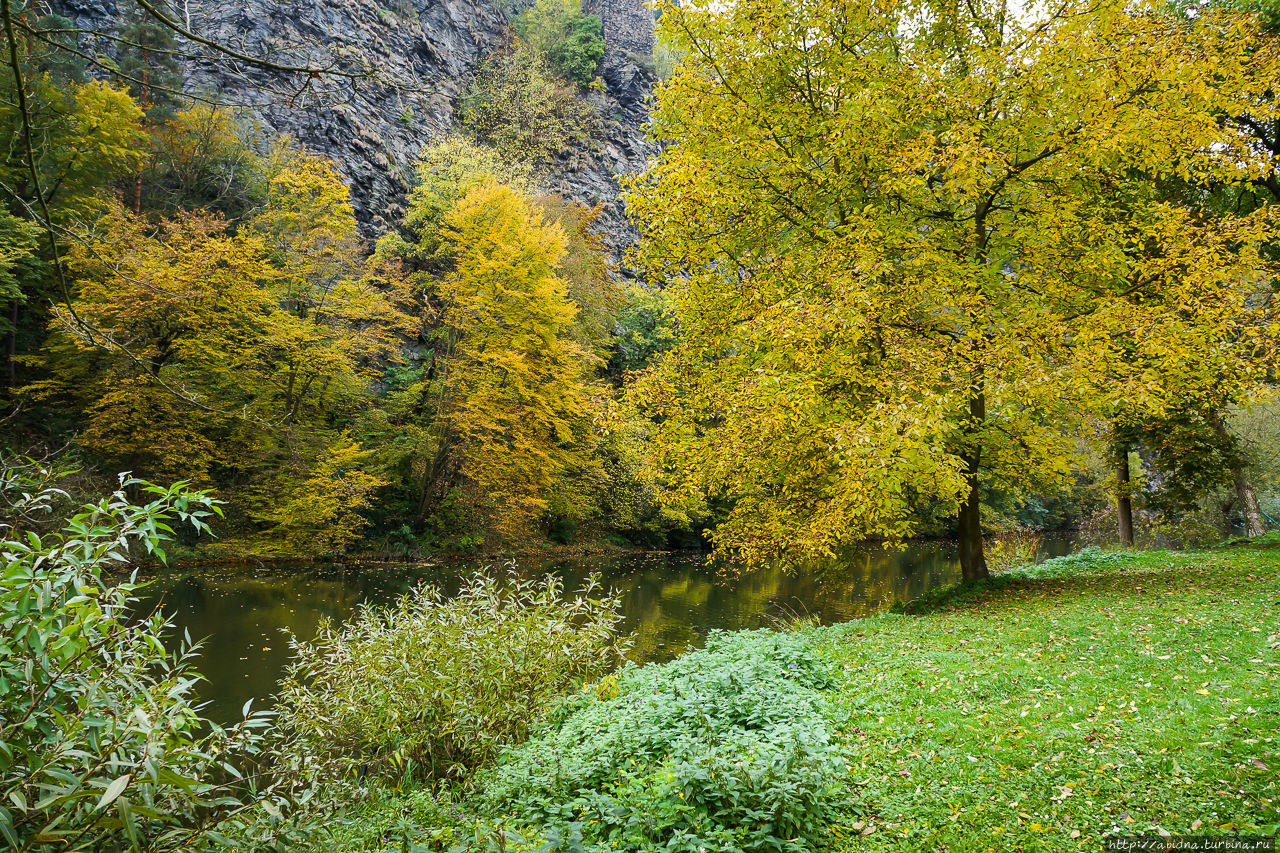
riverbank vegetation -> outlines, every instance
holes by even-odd
[[[122,34],[118,68],[89,80],[90,62],[51,37],[13,43],[19,76],[10,75],[1,122],[35,147],[9,150],[0,178],[11,191],[3,255],[7,319],[4,449],[81,475],[85,498],[110,487],[116,471],[210,489],[224,504],[227,519],[203,556],[327,557],[356,550],[389,556],[572,542],[666,545],[670,535],[698,541],[697,516],[658,504],[659,481],[644,457],[645,422],[633,417],[602,429],[627,369],[638,369],[670,339],[672,324],[663,295],[622,288],[592,227],[598,212],[546,190],[547,158],[589,132],[596,108],[587,93],[602,58],[601,22],[557,0],[546,0],[514,18],[510,49],[489,59],[459,107],[458,134],[427,143],[399,230],[378,236],[362,231],[335,164],[302,151],[289,139],[263,140],[245,115],[178,88],[182,38],[159,23]],[[68,28],[62,18],[27,21],[36,34]],[[627,337],[627,357],[613,342]]]
[[[677,62],[653,101],[654,160],[629,182],[628,209],[640,231],[630,288],[607,260],[593,210],[548,190],[558,156],[599,132],[600,21],[558,0],[513,13],[511,43],[478,66],[448,135],[424,141],[413,188],[389,233],[368,233],[333,162],[257,133],[246,115],[179,88],[186,27],[142,0],[108,62],[81,49],[74,26],[17,0],[0,0],[8,69],[1,77],[0,299],[7,300],[0,558],[0,836],[18,851],[245,850],[723,851],[1092,849],[1110,835],[1280,833],[1277,779],[1280,554],[1265,521],[1280,516],[1277,418],[1280,14],[1271,5],[1084,3],[1038,5],[747,0],[663,6],[659,33]],[[106,573],[174,552],[322,557],[365,550],[395,556],[592,541],[639,545],[710,544],[733,570],[794,566],[871,536],[893,540],[924,533],[956,535],[964,583],[860,623],[712,635],[704,648],[665,664],[628,665],[611,594],[475,578],[456,598],[429,587],[295,641],[276,712],[222,727],[202,715],[191,648]],[[1152,534],[1184,545],[1244,534],[1238,542],[1199,552],[1094,550],[1032,566],[1034,528],[1081,522],[1123,547]],[[277,65],[311,84],[329,71]],[[222,52],[263,72],[272,62]]]
[[[639,254],[649,279],[671,286],[681,324],[676,344],[638,383],[635,395],[662,415],[655,446],[679,476],[674,491],[722,496],[729,508],[712,535],[717,546],[747,564],[802,559],[867,536],[909,536],[931,514],[955,520],[965,578],[987,577],[982,517],[991,495],[1037,495],[1071,483],[1082,437],[1117,459],[1117,495],[1131,495],[1130,451],[1139,444],[1170,476],[1167,492],[1194,481],[1183,461],[1237,486],[1252,536],[1263,527],[1248,485],[1227,472],[1241,469],[1238,441],[1210,451],[1227,434],[1220,417],[1274,380],[1276,352],[1275,143],[1248,130],[1276,119],[1277,39],[1270,18],[1205,5],[1193,15],[1120,4],[1050,5],[1019,14],[1005,6],[869,5],[819,1],[794,7],[747,0],[723,6],[673,6],[661,17],[660,32],[685,59],[655,105],[653,134],[666,144],[653,166],[633,180],[632,210],[643,231]]]
[[[487,849],[535,849],[548,840],[589,849],[796,850],[1090,850],[1110,835],[1273,834],[1280,828],[1276,725],[1280,707],[1279,549],[1228,546],[1208,552],[1084,552],[1015,571],[890,614],[833,626],[712,636],[706,648],[670,663],[628,669],[577,696],[467,787],[438,792],[410,785],[380,786],[333,831],[334,844],[349,850],[440,849],[464,839]]]
[[[617,668],[614,604],[587,589],[564,598],[554,586],[504,590],[482,580],[453,602],[423,590],[389,609],[369,608],[347,627],[295,642],[296,665],[284,691],[280,722],[258,713],[229,728],[204,721],[195,702],[196,660],[185,645],[166,653],[164,618],[131,616],[132,584],[104,583],[100,574],[134,549],[160,550],[174,521],[204,528],[217,512],[208,497],[126,480],[120,492],[73,514],[61,533],[22,533],[5,541],[3,784],[0,831],[16,850],[55,851],[92,839],[96,849],[236,849],[376,851],[466,849],[898,850],[1087,849],[1106,836],[1140,833],[1273,833],[1280,829],[1276,723],[1280,708],[1280,552],[1271,541],[1199,552],[1082,552],[905,602],[899,611],[826,628],[800,621],[787,630],[713,634],[705,648],[668,663]],[[61,493],[33,486],[19,509],[33,520],[52,513]],[[130,503],[123,488],[148,496],[144,505]]]

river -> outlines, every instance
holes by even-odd
[[[623,630],[634,633],[633,659],[639,662],[666,660],[698,644],[709,630],[761,628],[798,616],[813,616],[827,624],[866,616],[960,578],[953,543],[911,542],[901,549],[867,546],[852,549],[841,558],[795,572],[767,568],[732,578],[716,572],[699,552],[638,552],[568,559],[521,558],[515,571],[525,578],[557,573],[572,591],[592,572],[622,595]],[[153,576],[143,600],[160,606],[173,618],[176,628],[204,641],[198,669],[208,679],[199,692],[209,702],[208,715],[221,722],[236,719],[245,700],[253,699],[255,708],[267,706],[290,656],[285,628],[304,638],[312,637],[322,616],[343,621],[363,602],[386,602],[424,581],[455,591],[461,579],[479,570],[513,571],[498,561],[453,560],[430,565],[370,563],[295,564],[174,568]],[[1046,557],[1069,552],[1068,537],[1046,537],[1040,548]]]

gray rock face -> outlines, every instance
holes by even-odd
[[[639,234],[626,215],[619,182],[620,176],[641,171],[656,150],[624,113],[616,111],[602,123],[601,128],[586,142],[559,154],[549,168],[548,189],[592,207],[600,205],[600,213],[594,224],[618,277],[625,279],[636,279],[636,272],[627,265],[625,254]]]
[[[610,90],[624,106],[631,107],[643,103],[643,96],[648,94],[649,85],[637,86],[637,79],[648,78],[640,64],[652,59],[654,47],[654,17],[651,9],[633,0],[583,0],[587,11],[598,15],[601,19],[604,38],[609,49],[602,63],[602,74]]]
[[[423,146],[450,131],[456,100],[466,88],[479,59],[508,40],[508,16],[531,0],[189,0],[177,4],[195,32],[255,56],[269,55],[284,64],[368,68],[374,75],[356,80],[275,72],[225,60],[188,60],[184,69],[187,88],[247,108],[268,135],[290,135],[306,148],[334,159],[351,188],[353,204],[367,236],[373,237],[398,226],[416,160]],[[652,48],[652,14],[640,0],[605,0],[599,4],[606,37],[605,74],[610,92],[599,100],[604,119],[593,139],[559,156],[550,166],[551,188],[589,205],[604,204],[598,227],[616,262],[635,235],[621,208],[617,175],[642,167],[652,152],[642,132],[652,77],[633,60],[647,23],[649,52]],[[57,10],[88,31],[113,32],[121,23],[117,0],[56,0]]]

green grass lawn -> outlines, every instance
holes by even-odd
[[[1280,826],[1280,620],[1280,549],[1230,548],[1202,553],[1141,552],[1068,558],[933,605],[922,615],[887,615],[817,630],[813,638],[843,671],[844,685],[829,695],[849,761],[849,797],[831,831],[834,850],[1098,850],[1103,834],[1275,834]]]

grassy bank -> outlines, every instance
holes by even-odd
[[[1108,833],[1275,834],[1280,828],[1280,622],[1280,549],[1232,548],[1202,553],[1142,552],[1116,555],[1090,551],[914,605],[912,614],[894,614],[777,637],[749,631],[671,664],[634,669],[579,698],[563,717],[479,778],[479,794],[381,793],[336,830],[335,847],[347,850],[439,849],[469,837],[493,848],[535,848],[548,838],[586,849],[750,849],[750,845],[868,851],[1094,850]],[[728,835],[746,821],[770,826],[753,835]],[[787,701],[804,713],[788,716]],[[772,774],[761,761],[787,770]]]
[[[818,647],[839,664],[844,680],[833,705],[847,749],[852,797],[833,827],[836,849],[879,850],[1094,849],[1104,833],[1276,833],[1280,822],[1280,650],[1280,549],[1241,549],[1201,553],[1155,552],[1089,555],[1052,561],[992,589],[960,596],[921,616],[889,615],[819,631]]]

